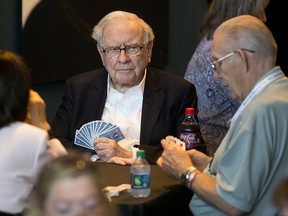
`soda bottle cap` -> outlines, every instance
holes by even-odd
[[[195,109],[193,108],[189,108],[191,107],[185,109],[185,114],[194,114],[195,113]]]
[[[136,153],[136,157],[145,157],[145,151],[143,150],[138,150]]]

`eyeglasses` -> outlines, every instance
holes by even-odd
[[[219,60],[211,61],[210,63],[212,67],[215,71],[217,70],[217,66],[221,61],[225,60],[225,59],[230,57],[236,53],[237,53],[237,50],[236,50],[232,52],[218,59]],[[241,48],[239,49],[245,51],[253,53],[256,53],[254,52],[256,51],[247,49]]]
[[[143,45],[131,45],[127,46],[123,47],[125,48],[115,47],[109,47],[103,50],[103,51],[109,59],[110,58],[114,58],[118,57],[121,51],[124,50],[126,54],[130,57],[132,56],[136,56],[140,54],[141,53],[141,49],[145,46]]]

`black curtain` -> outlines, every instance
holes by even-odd
[[[22,22],[22,0],[12,0],[6,1],[4,0],[0,0],[0,27],[1,31],[0,36],[0,49],[3,50],[7,50],[18,53],[20,50],[21,40]]]
[[[288,37],[287,26],[286,22],[288,19],[285,14],[286,14],[286,6],[284,6],[285,1],[279,0],[270,0],[270,2],[266,11],[267,18],[267,22],[266,23],[269,28],[272,32],[274,36],[278,46],[277,66],[278,65],[279,65],[287,76],[288,74],[288,59],[287,55],[288,51]]]
[[[140,1],[130,0],[42,0],[34,9],[28,18],[25,26],[23,30],[22,47],[22,53],[31,68],[31,72],[33,84],[62,81],[76,74],[88,71],[97,68],[102,67],[102,63],[96,47],[96,43],[91,37],[92,29],[103,16],[114,10],[123,10],[135,13],[146,21],[152,28],[155,34],[155,40],[152,58],[151,66],[162,69],[166,65],[168,58],[168,47],[169,1],[165,0],[159,0],[155,1],[151,0]]]

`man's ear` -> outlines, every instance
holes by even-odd
[[[246,52],[240,49],[237,49],[237,54],[238,54],[240,58],[243,63],[242,66],[245,66],[245,71],[248,72],[249,70],[249,65],[248,61],[247,54]]]
[[[103,53],[102,48],[97,42],[97,49],[100,55]]]
[[[151,61],[152,53],[154,42],[152,41],[150,41],[147,45],[148,54],[149,62]]]
[[[97,49],[100,55],[103,65],[104,65],[104,61],[105,61],[104,57],[105,53],[104,54],[103,49],[97,42]]]

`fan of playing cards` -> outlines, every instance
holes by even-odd
[[[80,129],[76,131],[74,143],[82,147],[94,150],[94,146],[93,143],[94,139],[101,137],[106,137],[112,139],[113,139],[118,142],[124,138],[124,136],[118,126],[106,122],[101,120],[95,120],[82,125]]]

